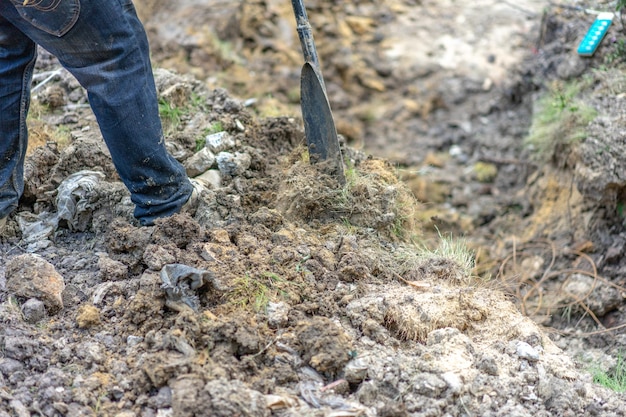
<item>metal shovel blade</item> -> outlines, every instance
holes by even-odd
[[[341,184],[345,184],[345,178],[342,157],[335,126],[328,99],[321,80],[321,76],[313,65],[308,62],[303,65],[301,73],[301,107],[305,130],[306,139],[311,163],[317,164],[327,161],[330,174],[335,176]]]

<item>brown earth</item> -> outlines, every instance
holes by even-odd
[[[593,17],[572,6],[558,7],[540,1],[506,2],[357,1],[348,3],[310,0],[307,4],[346,161],[347,186],[309,164],[298,108],[301,56],[289,3],[275,2],[138,2],[138,8],[149,32],[169,150],[195,175],[210,183],[196,215],[177,214],[150,227],[137,226],[128,193],[119,182],[81,88],[44,50],[39,61],[30,123],[31,137],[24,198],[0,245],[0,416],[462,416],[625,415],[623,396],[592,382],[591,367],[611,371],[624,346],[623,165],[621,146],[625,114],[624,36],[618,19],[596,57],[582,60],[573,51]],[[59,72],[45,85],[50,70]]]

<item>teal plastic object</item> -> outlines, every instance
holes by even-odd
[[[606,34],[612,22],[614,14],[612,13],[600,13],[595,20],[580,43],[577,51],[580,56],[592,56],[595,52]]]

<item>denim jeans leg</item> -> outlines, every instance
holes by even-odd
[[[66,0],[62,2],[45,0],[56,6],[39,9],[22,5],[22,1],[0,0],[0,13],[30,38],[56,56],[64,67],[70,71],[87,91],[90,103],[119,175],[131,193],[131,197],[136,206],[135,215],[142,224],[152,224],[156,218],[167,216],[178,212],[191,194],[192,188],[184,169],[166,150],[158,109],[157,95],[150,61],[148,41],[142,25],[137,16],[131,0]],[[67,19],[76,12],[76,19]]]
[[[0,15],[0,218],[4,218],[16,208],[24,189],[23,171],[27,142],[26,116],[28,111],[30,95],[30,84],[36,57],[36,44]]]

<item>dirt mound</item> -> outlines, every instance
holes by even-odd
[[[618,126],[623,119],[621,66],[606,72],[594,71],[611,51],[607,44],[591,62],[570,55],[567,49],[587,26],[578,9],[554,8],[541,17],[537,2],[510,4],[478,1],[462,6],[453,2],[407,1],[311,2],[311,15],[346,159],[345,187],[309,163],[297,110],[297,89],[301,60],[289,5],[270,1],[236,3],[187,1],[140,3],[159,66],[155,72],[168,148],[193,176],[209,184],[195,215],[179,214],[142,228],[134,221],[129,194],[118,179],[80,86],[43,50],[39,55],[30,125],[31,137],[24,198],[0,246],[0,417],[36,415],[55,416],[438,416],[623,415],[623,396],[593,384],[589,371],[560,349],[570,346],[610,368],[621,338],[611,334],[574,338],[546,331],[530,319],[571,328],[567,313],[591,330],[598,316],[607,324],[620,321],[624,302],[619,279],[622,263],[621,179],[618,168],[597,176],[599,166],[621,166]],[[532,115],[548,113],[556,101],[566,123],[547,130],[567,140],[522,143],[529,133],[547,131]],[[606,112],[587,126],[581,108],[590,103]],[[586,73],[592,78],[571,91],[567,83]],[[576,136],[581,126],[589,129],[585,141]],[[425,30],[439,24],[445,27],[441,32]]]
[[[168,92],[195,98],[172,124],[169,145],[186,166],[204,149],[213,148],[216,157],[201,176],[214,178],[194,218],[182,213],[159,221],[152,227],[139,227],[132,217],[127,193],[107,171],[111,161],[94,142],[99,139],[88,118],[71,130],[84,132],[63,149],[44,147],[30,153],[28,187],[33,197],[24,201],[15,225],[15,238],[3,242],[3,260],[34,267],[37,273],[60,276],[64,284],[62,310],[46,308],[28,286],[31,281],[13,267],[3,268],[2,341],[4,356],[0,362],[2,408],[16,414],[40,411],[43,415],[230,415],[439,415],[443,414],[520,415],[555,412],[578,415],[600,408],[617,409],[608,393],[590,383],[536,325],[520,314],[501,292],[471,274],[473,260],[466,250],[442,237],[440,246],[431,252],[412,242],[421,236],[418,217],[421,207],[388,163],[347,147],[347,185],[342,187],[306,162],[301,128],[295,119],[257,119],[223,90],[209,91],[178,75],[161,70],[156,75],[162,102],[172,103]],[[68,198],[75,209],[63,217],[58,215]],[[78,181],[66,198],[60,190],[71,180]],[[218,120],[223,130],[207,132]]]

